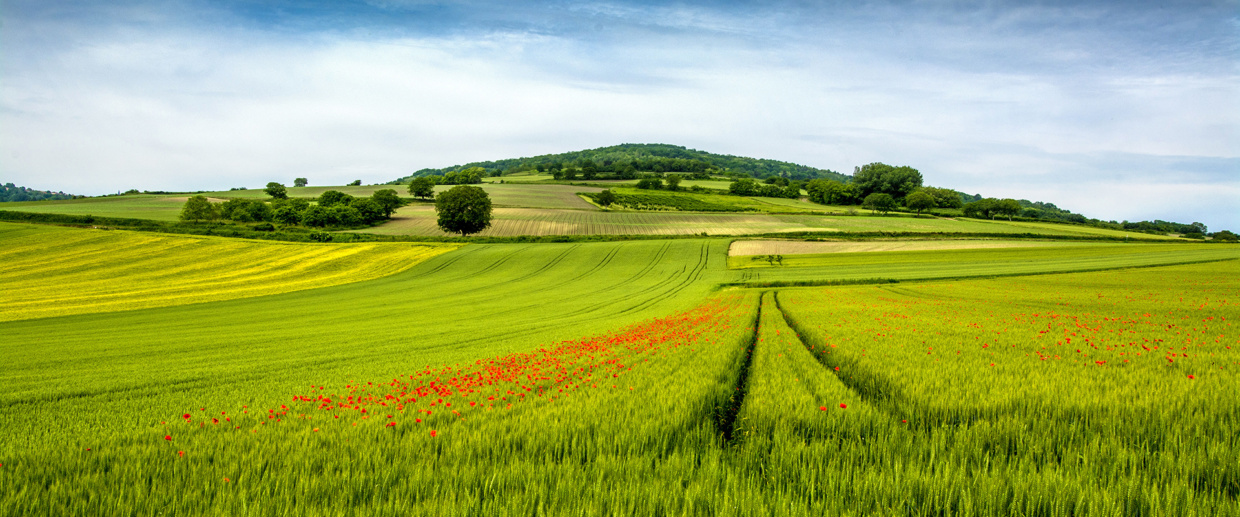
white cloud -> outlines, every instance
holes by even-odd
[[[1104,219],[1173,219],[1181,213],[1216,227],[1240,228],[1236,194],[1240,185],[1215,158],[1236,158],[1239,111],[1235,71],[1187,73],[1182,70],[1074,70],[1062,74],[1000,66],[969,66],[967,57],[907,59],[880,45],[847,46],[850,34],[757,41],[724,37],[734,21],[683,10],[668,15],[663,25],[699,27],[689,33],[649,31],[636,26],[596,39],[514,31],[452,36],[361,37],[317,34],[282,35],[237,28],[198,31],[181,28],[99,31],[77,44],[22,48],[23,35],[10,35],[2,55],[6,81],[0,82],[0,166],[7,182],[80,193],[104,193],[132,187],[155,190],[218,189],[307,176],[315,184],[386,181],[425,167],[574,150],[626,142],[668,142],[715,152],[787,160],[851,173],[852,166],[875,161],[918,166],[932,184],[968,191],[1048,201]],[[927,40],[926,47],[968,49],[985,45],[956,39]],[[633,19],[628,11],[611,9],[589,15]],[[1090,59],[1063,53],[1063,46],[1049,50],[1061,61]],[[639,34],[643,37],[617,42],[618,34]]]

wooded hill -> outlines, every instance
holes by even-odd
[[[637,172],[731,173],[760,179],[776,176],[797,180],[805,180],[823,178],[847,182],[850,177],[835,171],[775,160],[716,154],[668,144],[623,144],[582,151],[470,163],[437,169],[422,169],[408,176],[393,180],[392,184],[406,183],[414,177],[444,175],[450,172],[476,167],[484,168],[488,175],[533,171],[545,172],[569,167],[581,169],[591,166],[601,175],[612,174],[623,175],[626,171]]]
[[[74,199],[76,196],[62,192],[57,192],[45,191],[16,186],[12,183],[6,183],[0,186],[0,202],[15,202],[28,201],[51,200]]]

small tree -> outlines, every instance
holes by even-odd
[[[936,201],[934,197],[926,192],[917,191],[908,195],[905,199],[905,206],[910,209],[915,210],[920,215],[922,211],[928,209],[936,207]]]
[[[438,226],[445,232],[459,233],[463,236],[482,231],[490,226],[492,215],[492,204],[485,190],[479,187],[461,185],[440,193],[436,197],[435,206]]]
[[[412,180],[408,188],[409,193],[414,196],[425,199],[434,195],[434,188],[435,184],[434,180],[428,177],[419,177]]]
[[[886,214],[897,206],[894,199],[891,195],[884,193],[874,193],[867,196],[862,203],[862,207]]]
[[[204,196],[198,194],[187,199],[180,215],[181,221],[190,221],[197,222],[205,220],[214,220],[218,219],[220,215],[218,206],[210,201]]]
[[[594,198],[597,204],[604,207],[612,205],[616,201],[616,197],[614,193],[609,189],[605,189],[597,194]]]
[[[682,180],[682,175],[672,174],[665,177],[666,189],[671,191],[675,191],[679,190],[679,186]]]
[[[308,182],[307,178],[301,177],[300,178],[296,178],[294,181],[294,186],[297,187],[306,187],[308,183]]]
[[[360,186],[361,184],[361,180],[359,179],[357,180],[355,180],[347,184],[347,186]]]
[[[287,190],[285,186],[277,182],[269,182],[264,190],[266,194],[276,199],[283,199],[287,198]]]

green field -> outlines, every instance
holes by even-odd
[[[908,250],[785,256],[783,266],[728,256],[729,238],[461,246],[290,244],[27,225],[0,225],[0,257],[5,263],[0,350],[0,508],[11,515],[319,515],[891,515],[1239,515],[1240,404],[1234,396],[1239,365],[1240,245],[1050,242],[1024,248]],[[935,219],[753,215],[863,224],[874,222],[957,226],[973,222]],[[900,284],[744,289],[725,285],[865,280],[900,279]],[[595,216],[683,217],[712,215],[541,210]],[[50,318],[20,312],[17,302],[60,311]],[[114,304],[97,311],[91,298],[104,295]],[[1028,229],[978,220],[987,228]],[[162,287],[174,305],[151,294]]]
[[[123,231],[91,232],[22,224],[0,223],[0,261],[8,266],[0,272],[0,284],[6,285],[5,304],[0,321],[99,312],[108,312],[243,298],[323,287],[378,278],[400,272],[434,256],[460,247],[454,244],[422,244],[388,243],[336,245],[313,245],[247,241],[207,237],[187,237]]]
[[[0,209],[16,211],[103,217],[147,219],[162,221],[177,221],[187,198],[186,196],[139,195],[131,195],[67,200],[2,203]],[[217,202],[223,200],[219,198],[212,198]]]

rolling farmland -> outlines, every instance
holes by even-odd
[[[0,321],[149,308],[242,298],[309,289],[378,278],[400,272],[434,256],[460,247],[453,244],[410,244],[398,243],[331,245],[269,243],[205,237],[186,237],[122,231],[85,231],[33,225],[0,223],[0,261],[7,265],[0,273],[0,283],[7,285]]]
[[[995,248],[1051,247],[1078,246],[1097,246],[1101,244],[1091,242],[1073,243],[1061,241],[1011,240],[984,239],[932,240],[904,240],[830,241],[769,240],[734,240],[729,248],[729,257],[736,257],[774,254],[781,255],[814,255],[818,254],[893,251],[912,251]]]
[[[1240,316],[1240,248],[1225,245],[1088,243],[993,249],[953,249],[919,240],[921,249],[800,255],[809,262],[781,266],[728,255],[729,238],[540,244],[470,244],[453,249],[402,243],[365,249],[312,276],[347,282],[257,296],[138,308],[156,287],[188,282],[173,298],[235,286],[295,282],[282,269],[359,245],[266,243],[4,224],[2,253],[26,261],[0,278],[6,289],[64,315],[2,320],[0,419],[0,508],[21,515],[110,514],[641,514],[732,515],[777,514],[1240,514],[1235,493],[1240,474],[1225,461],[1238,451],[1234,392],[1240,334],[1230,323]],[[906,279],[899,284],[720,290],[722,284],[873,279]],[[98,277],[116,277],[115,308],[95,313],[84,296],[103,290]],[[923,282],[909,280],[1009,274],[1042,276]]]
[[[482,236],[559,235],[732,235],[799,232],[923,232],[1060,235],[1084,238],[1093,237],[1123,238],[1126,234],[1118,231],[1067,225],[1045,224],[1041,226],[1028,226],[1035,223],[1013,223],[964,219],[959,220],[901,217],[834,216],[769,214],[598,211],[516,208],[495,208],[491,227],[477,234]],[[413,205],[400,208],[390,221],[379,226],[359,231],[384,235],[446,236],[436,227],[436,213],[430,205]],[[1141,239],[1159,236],[1140,235]]]

